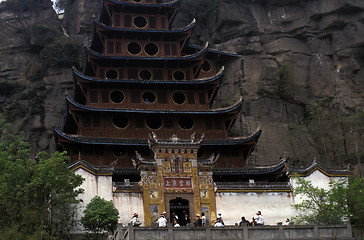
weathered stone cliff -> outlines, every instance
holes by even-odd
[[[233,134],[241,133],[247,135],[260,126],[263,133],[256,149],[249,161],[253,164],[271,163],[277,161],[281,156],[295,157],[289,140],[290,134],[289,124],[304,120],[308,104],[315,100],[327,98],[342,111],[346,113],[364,109],[364,0],[311,0],[307,1],[287,0],[184,0],[174,23],[175,26],[182,26],[192,20],[192,16],[197,19],[197,26],[190,42],[202,45],[207,40],[213,48],[240,54],[244,57],[231,62],[228,66],[224,81],[218,96],[217,106],[233,95],[243,95],[244,104],[241,114],[233,129]],[[63,95],[65,89],[72,91],[70,69],[52,68],[44,79],[46,86],[43,110],[40,115],[35,114],[25,120],[17,118],[14,123],[17,128],[25,130],[27,136],[35,149],[53,151],[52,126],[61,126],[64,108]],[[29,62],[37,61],[38,54],[30,52],[29,47],[22,43],[21,36],[1,21],[1,27],[7,31],[1,31],[0,60],[0,78],[17,82],[28,86],[25,68]],[[98,16],[101,0],[73,0],[69,2],[62,23],[68,35],[84,39],[87,44],[92,32],[91,20]],[[287,76],[291,90],[283,95],[274,91],[277,75],[283,68],[287,71]],[[48,14],[46,20],[43,16],[39,21],[52,22],[56,15]],[[9,18],[9,12],[0,9],[0,16],[2,20]],[[300,155],[312,159],[315,155],[312,149],[305,149],[310,154]],[[3,93],[0,102],[6,103]],[[61,23],[54,22],[55,27],[59,28]],[[50,12],[49,6],[41,11]]]

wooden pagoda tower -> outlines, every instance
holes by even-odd
[[[240,169],[244,167],[247,159],[253,150],[261,133],[260,129],[248,137],[229,137],[229,132],[242,105],[242,99],[236,99],[231,106],[213,109],[212,106],[222,81],[224,72],[223,64],[239,56],[211,49],[206,45],[202,47],[189,44],[189,40],[196,21],[180,29],[172,29],[171,24],[178,10],[181,0],[173,0],[169,2],[154,0],[103,0],[99,18],[93,22],[93,35],[90,47],[85,47],[85,56],[82,72],[73,68],[74,86],[74,93],[72,97],[66,95],[66,115],[62,128],[54,130],[58,149],[67,151],[73,164],[82,161],[96,168],[103,169],[103,173],[112,176],[113,185],[117,186],[127,179],[131,182],[139,182],[142,193],[145,225],[150,225],[161,212],[166,211],[170,214],[173,210],[178,216],[186,213],[190,215],[205,212],[212,222],[216,215],[214,188],[214,181],[230,181],[231,173],[230,169]],[[240,181],[249,181],[241,177]]]

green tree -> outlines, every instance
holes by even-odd
[[[362,176],[361,178],[357,177],[350,177],[349,180],[349,186],[347,194],[349,209],[349,210],[352,214],[351,215],[351,220],[352,224],[354,224],[360,226],[364,229],[364,179]]]
[[[68,232],[75,223],[75,215],[79,201],[76,197],[84,190],[77,188],[82,184],[83,180],[82,176],[77,175],[67,167],[68,158],[65,153],[61,153],[57,152],[51,155],[44,153],[39,153],[37,159],[31,159],[29,155],[29,145],[24,139],[21,133],[16,134],[12,134],[10,130],[9,124],[0,119],[0,213],[0,231],[4,234],[0,235],[0,239],[65,239]]]
[[[348,182],[343,180],[334,181],[330,182],[331,187],[327,190],[322,188],[316,187],[309,181],[297,176],[294,176],[297,185],[294,189],[294,194],[301,197],[301,202],[293,205],[295,209],[299,211],[299,214],[293,218],[293,221],[298,224],[339,224],[349,219],[349,211],[347,198]]]
[[[81,219],[81,223],[82,223],[86,230],[96,233],[96,236],[99,237],[99,234],[103,232],[112,232],[116,230],[118,219],[118,211],[113,205],[112,201],[108,201],[98,196],[95,196],[86,207],[84,211],[84,215]]]

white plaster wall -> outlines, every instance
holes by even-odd
[[[330,177],[326,175],[320,171],[318,170],[316,170],[309,175],[303,178],[307,181],[310,181],[314,187],[317,187],[322,188],[327,190],[330,189],[330,182],[333,181],[338,181],[342,179],[343,180],[347,181],[348,178],[346,177]],[[305,199],[306,198],[300,195],[295,195],[294,200],[294,204],[296,204],[301,203],[303,199]],[[291,184],[294,189],[297,185],[297,180],[291,178]]]
[[[119,213],[119,223],[121,223],[125,226],[129,223],[134,213],[138,213],[139,215],[139,220],[144,226],[144,211],[143,206],[142,193],[114,193],[113,198],[113,200],[114,206],[118,209]]]
[[[82,176],[84,179],[84,181],[80,187],[80,188],[84,189],[84,193],[78,197],[84,201],[80,203],[78,211],[78,216],[79,222],[78,226],[74,230],[74,232],[82,232],[84,231],[81,223],[80,222],[81,217],[83,216],[83,212],[85,208],[94,196],[99,196],[103,198],[108,201],[113,200],[112,193],[112,176],[96,176],[85,170],[81,168],[75,170],[75,173]]]
[[[292,207],[293,201],[292,194],[288,192],[266,192],[262,193],[246,192],[218,192],[215,194],[216,200],[216,208],[218,213],[221,212],[225,225],[233,225],[240,222],[243,215],[247,220],[251,221],[252,217],[254,217],[257,211],[261,211],[265,221],[265,225],[275,225],[279,222],[285,222],[286,219],[296,215],[295,211]]]

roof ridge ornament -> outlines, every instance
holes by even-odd
[[[175,134],[173,134],[170,139],[171,139],[173,143],[177,143],[180,139],[181,138],[177,138],[179,137]]]

